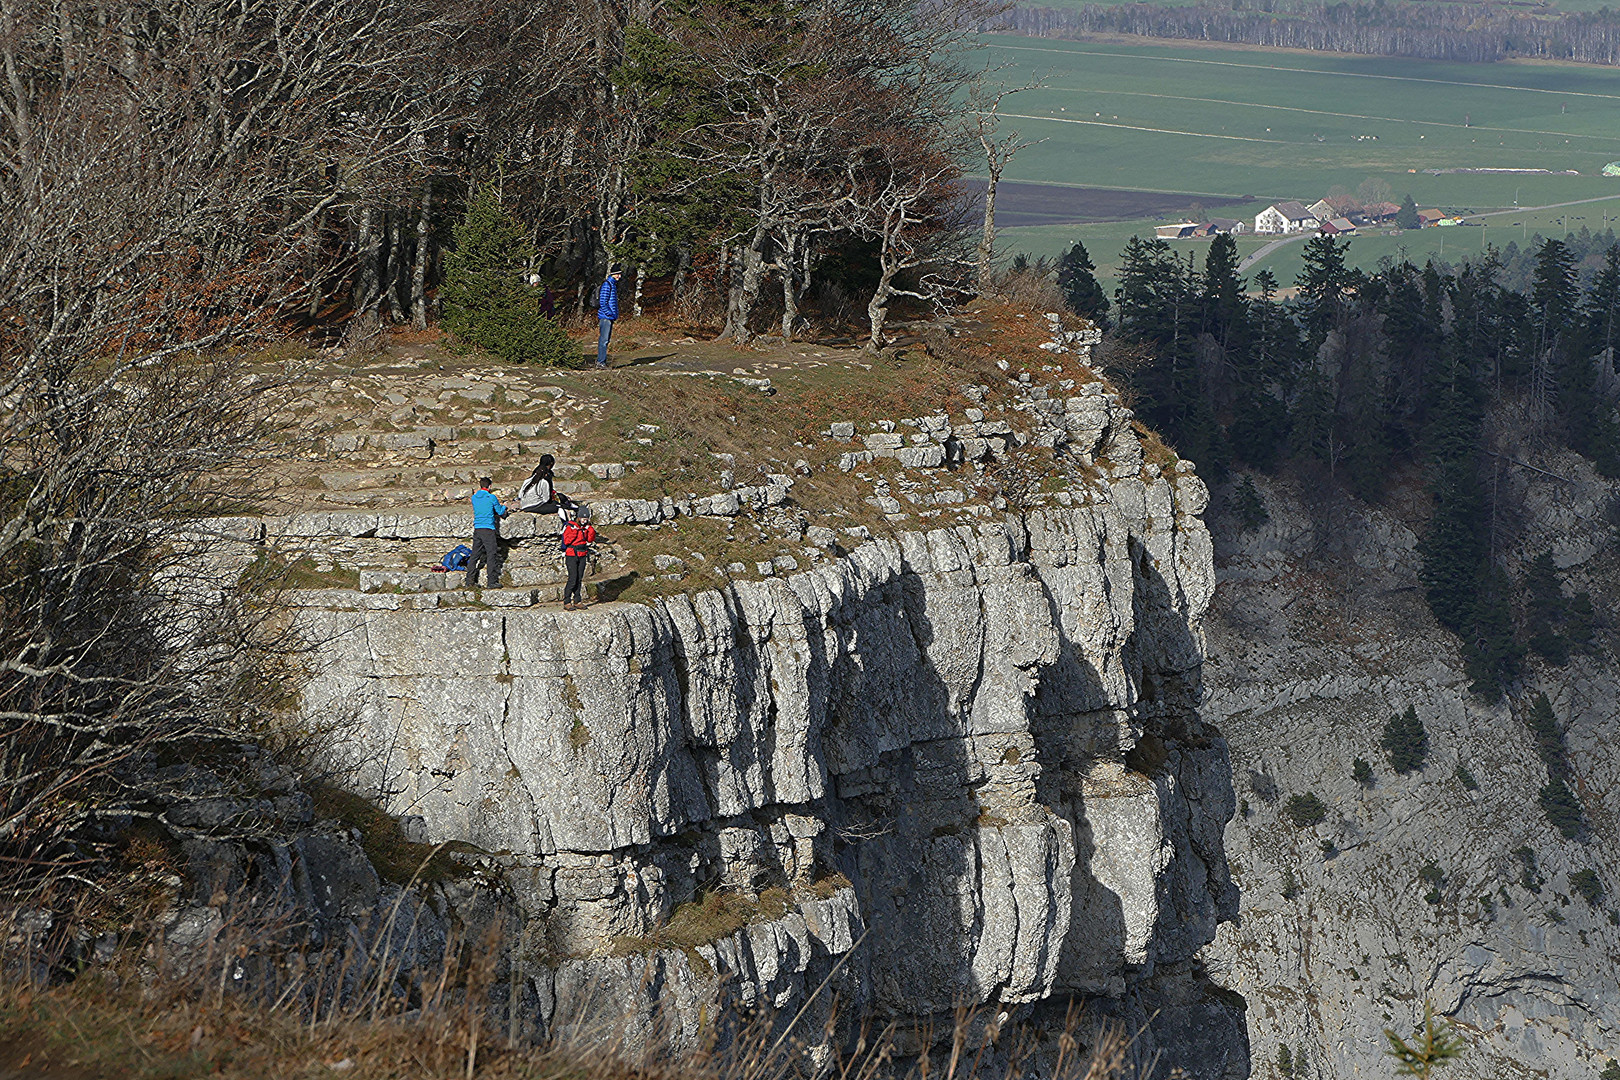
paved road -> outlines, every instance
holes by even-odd
[[[1531,212],[1577,206],[1620,199],[1620,194],[1537,206],[1528,206],[1475,214],[1463,215],[1463,220],[1472,220],[1493,217],[1518,215]],[[1283,246],[1317,235],[1313,232],[1301,232],[1277,239],[1266,244],[1241,260],[1237,269],[1239,273],[1244,272]]]
[[[1280,248],[1289,244],[1317,234],[1308,231],[1290,235],[1267,243],[1240,261],[1236,271],[1242,273],[1261,260]]]

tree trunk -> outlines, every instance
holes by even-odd
[[[672,284],[672,302],[678,304],[681,300],[691,262],[691,253],[688,247],[680,247],[677,253],[677,261]]]
[[[401,322],[407,317],[406,307],[401,301],[401,290],[404,283],[403,243],[404,231],[402,214],[396,211],[386,215],[388,238],[386,242],[386,261],[381,280],[387,284],[383,290],[388,304],[390,321]]]
[[[313,321],[318,318],[323,295],[321,276],[321,261],[320,257],[325,211],[312,215],[308,227],[309,258],[306,271],[309,291],[308,318]]]
[[[977,291],[983,296],[990,288],[995,235],[995,204],[1001,169],[995,162],[995,155],[993,151],[990,155],[986,192],[982,234],[977,253]]]
[[[794,330],[799,318],[798,298],[802,295],[799,268],[799,249],[807,246],[798,234],[790,234],[785,243],[785,250],[779,253],[778,263],[782,279],[783,295],[782,335],[784,342],[793,340]]]
[[[422,202],[416,229],[416,244],[412,278],[410,304],[414,324],[417,329],[427,329],[428,316],[425,292],[429,249],[433,184],[431,178],[424,182]]]
[[[757,228],[753,240],[747,245],[740,248],[741,273],[735,276],[728,305],[728,318],[726,327],[720,336],[724,339],[728,338],[739,344],[747,344],[752,337],[749,323],[766,275],[764,250],[767,240],[763,228]]]
[[[371,352],[381,347],[381,326],[380,307],[382,298],[379,280],[379,272],[382,255],[382,233],[374,227],[374,211],[369,208],[362,211],[356,248],[356,266],[352,297],[352,309],[344,345],[352,353]]]
[[[869,339],[866,347],[868,351],[875,353],[881,351],[883,340],[883,331],[888,309],[888,302],[893,296],[891,285],[895,271],[885,266],[881,272],[880,280],[868,304],[868,313],[870,325]]]

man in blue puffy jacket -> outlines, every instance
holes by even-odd
[[[619,314],[617,283],[623,271],[618,265],[610,266],[608,275],[600,287],[597,300],[599,323],[599,334],[597,367],[602,368],[607,367],[607,350],[614,323]]]
[[[470,588],[477,585],[477,571],[481,563],[485,566],[488,588],[500,588],[497,521],[509,512],[491,490],[492,479],[484,476],[480,481],[480,489],[473,493],[471,499],[474,521],[472,552],[467,561],[465,586]]]

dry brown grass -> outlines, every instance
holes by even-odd
[[[451,940],[441,969],[410,973],[411,994],[399,993],[398,971],[356,946],[324,949],[293,970],[279,946],[289,927],[233,920],[199,948],[181,955],[152,946],[153,938],[132,937],[113,959],[53,984],[41,978],[40,953],[19,919],[10,921],[0,939],[0,1076],[61,1077],[67,1080],[249,1080],[339,1076],[361,1080],[804,1080],[813,1074],[827,1080],[997,1080],[1037,1070],[1052,1080],[1117,1080],[1125,1075],[1130,1040],[1115,1028],[1084,1029],[1072,1012],[1060,1032],[996,1024],[994,1011],[960,1008],[941,1038],[915,1031],[936,1048],[929,1056],[901,1058],[896,1028],[850,1030],[832,1008],[823,1028],[804,1023],[809,1004],[794,1016],[746,1015],[713,1018],[703,1043],[683,1054],[660,1051],[657,1031],[632,1051],[623,1031],[586,1028],[555,1044],[514,1041],[496,1023],[508,1010],[490,1008],[500,942],[495,930],[478,942]],[[644,945],[692,950],[752,922],[782,917],[793,901],[790,893],[777,887],[754,896],[714,893],[684,907]],[[836,875],[808,887],[809,894],[826,895],[850,884]],[[280,977],[268,977],[264,958],[280,953]]]

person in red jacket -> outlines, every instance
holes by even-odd
[[[596,541],[596,531],[590,521],[590,512],[587,506],[576,503],[565,524],[562,538],[568,577],[563,599],[564,610],[575,610],[584,606],[582,599],[582,588],[585,571],[590,555],[590,545]]]

